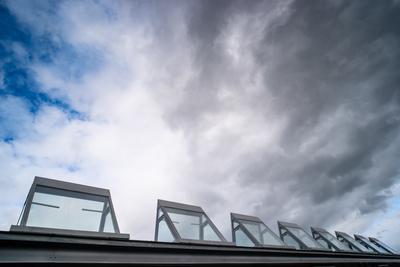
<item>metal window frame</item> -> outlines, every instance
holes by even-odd
[[[191,205],[175,202],[158,199],[157,204],[156,220],[155,231],[155,235],[154,240],[158,242],[159,226],[160,222],[165,219],[166,224],[168,228],[173,236],[174,242],[183,243],[211,244],[222,245],[233,245],[233,242],[228,242],[215,225],[212,221],[200,206]],[[213,230],[220,239],[221,241],[204,240],[202,235],[200,233],[200,240],[192,239],[182,238],[173,223],[168,210],[169,208],[179,210],[184,214],[193,215],[193,213],[197,213],[206,218],[208,223]],[[159,217],[159,211],[162,211],[163,215]]]
[[[328,239],[324,236],[323,237],[322,233],[326,233],[333,236],[335,239],[336,237],[326,230],[322,228],[316,227],[310,227],[314,239],[318,241],[320,238],[328,244],[329,248],[333,248],[335,251],[346,252],[351,252],[349,253],[358,252],[350,249],[348,250],[344,250],[338,247]],[[340,241],[338,240],[338,242],[342,242]]]
[[[346,233],[345,232],[335,231],[336,236],[339,240],[339,241],[343,242],[343,241],[347,243],[350,248],[361,253],[374,254],[378,254],[370,251],[365,251],[361,248],[363,245],[356,241],[356,240]],[[354,245],[351,241],[354,241],[355,243]]]
[[[45,233],[52,233],[57,234],[78,236],[105,237],[121,239],[129,239],[129,234],[121,234],[119,228],[110,192],[108,189],[101,188],[84,185],[57,180],[43,177],[35,176],[24,205],[23,210],[18,221],[17,225],[12,225],[9,231],[18,232],[26,232],[42,234]],[[35,192],[42,190],[42,188],[51,190],[52,189],[66,191],[71,193],[65,195],[73,195],[77,193],[82,194],[87,194],[89,198],[94,197],[92,198],[100,197],[108,200],[108,206],[115,232],[116,233],[101,232],[102,227],[104,231],[105,216],[103,215],[100,223],[99,232],[95,231],[75,230],[32,226],[27,225],[27,222],[32,205]],[[107,201],[104,201],[104,209],[106,205]]]
[[[286,249],[295,249],[294,247],[286,245],[279,237],[279,236],[272,231],[261,219],[255,216],[252,216],[234,213],[230,213],[231,217],[231,228],[232,238],[233,242],[237,245],[235,232],[239,230],[243,231],[246,236],[253,242],[254,246],[258,247],[262,247]],[[242,222],[243,221],[247,221],[253,223],[258,223],[263,225],[266,229],[265,231],[269,231],[274,237],[281,242],[281,245],[270,245],[259,242],[257,238],[252,234]],[[238,224],[235,228],[234,224],[236,223]]]
[[[386,250],[387,252],[392,254],[394,255],[398,255],[398,252],[396,251],[385,243],[384,243],[380,240],[376,238],[372,237],[368,237],[369,241],[370,241],[374,244],[382,249]]]
[[[368,238],[367,238],[363,236],[358,234],[354,234],[354,239],[366,247],[369,247],[367,248],[374,250],[376,253],[381,254],[386,254],[379,251],[379,248],[375,247],[376,246],[372,243],[373,246],[372,247],[370,243],[369,245],[369,241]]]
[[[308,233],[300,226],[296,224],[286,222],[278,221],[278,227],[280,236],[283,242],[284,240],[284,236],[288,235],[297,242],[302,250],[312,250],[329,251],[329,250],[325,248],[320,244]],[[308,246],[294,234],[292,232],[289,228],[297,228],[303,230],[311,239],[318,247],[319,248],[313,248]]]

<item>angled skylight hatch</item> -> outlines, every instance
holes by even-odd
[[[363,246],[368,248],[374,251],[375,252],[382,254],[390,254],[390,253],[383,249],[377,246],[371,242],[365,237],[360,235],[355,234],[354,236],[356,241],[357,241],[363,245]]]
[[[388,253],[395,254],[395,255],[400,253],[398,253],[398,252],[386,244],[376,238],[372,237],[369,237],[369,240],[374,244],[382,249],[386,250]]]
[[[315,240],[316,240],[324,247],[333,251],[341,251],[352,252],[353,250],[349,247],[345,245],[345,243],[340,242],[337,238],[323,228],[311,227],[312,234]]]
[[[278,221],[278,226],[281,239],[288,245],[294,246],[298,249],[302,249],[309,250],[307,249],[322,250],[327,250],[314,239],[302,228],[299,225],[291,223],[283,222]]]
[[[179,203],[162,200],[158,200],[157,211],[157,216],[155,234],[155,241],[172,242],[182,242],[226,244],[232,245],[232,243],[226,241],[226,240],[201,207]]]
[[[249,247],[258,246],[277,247],[281,248],[283,247],[290,248],[271,230],[257,217],[231,213],[232,235],[232,239],[237,245],[242,246],[251,246]]]
[[[335,231],[338,240],[344,243],[349,247],[355,251],[367,253],[377,253],[371,249],[365,247],[358,242],[349,235],[343,232]]]
[[[120,234],[118,225],[111,199],[110,190],[44,178],[40,177],[35,177],[33,183],[29,192],[22,212],[17,224],[12,226],[10,231],[17,231],[74,235],[91,236],[99,236],[115,238],[129,239],[129,234]]]

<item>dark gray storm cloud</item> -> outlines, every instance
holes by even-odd
[[[331,226],[342,220],[346,214],[353,212],[363,215],[386,210],[388,197],[392,197],[389,188],[399,180],[400,118],[400,6],[394,1],[296,1],[287,4],[282,1],[201,1],[190,4],[186,9],[187,35],[194,48],[194,58],[193,65],[198,74],[187,82],[184,93],[177,106],[167,109],[166,118],[174,128],[182,128],[192,145],[193,167],[188,173],[197,179],[215,184],[235,183],[246,195],[258,190],[266,192],[260,195],[260,202],[252,206],[252,211],[271,222],[279,218],[295,220],[299,223]],[[224,118],[210,122],[209,118],[235,109],[239,112],[250,112],[249,118],[256,116],[268,136],[270,121],[282,122],[280,133],[274,140],[274,151],[262,144],[249,150],[243,150],[239,143],[248,137],[244,134],[233,134],[228,131],[213,146],[212,151],[203,157],[197,152],[210,144],[204,137],[209,130],[223,123]],[[225,46],[220,43],[236,25],[245,29],[237,42],[246,44],[242,57],[247,57],[253,64],[246,68],[234,66]],[[241,105],[235,105],[220,97],[226,89]],[[208,168],[210,161],[217,161],[225,166],[217,170]],[[256,81],[261,81],[257,91],[247,91]],[[211,205],[225,200],[220,197],[210,203],[202,202]],[[210,195],[209,190],[199,192],[199,200],[205,194]],[[234,154],[234,159],[222,159]],[[242,81],[243,76],[249,77],[246,82]]]

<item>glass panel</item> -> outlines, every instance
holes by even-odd
[[[365,238],[361,238],[361,240],[355,240],[357,241],[365,247],[366,247],[371,250],[376,252],[377,250],[380,253],[386,254],[388,253],[384,250],[376,246],[370,242],[366,239]]]
[[[335,251],[335,249],[331,246],[330,245],[330,244],[321,238],[317,239],[316,239],[319,243],[320,244],[321,244],[324,248],[329,249],[333,251]]]
[[[396,250],[395,250],[379,240],[375,239],[372,241],[370,241],[376,244],[378,246],[382,247],[384,249],[388,252],[390,252],[394,254],[397,254]]]
[[[158,237],[157,235],[158,241],[167,242],[173,242],[174,240],[174,238],[166,222],[165,223],[165,219],[163,219],[159,222],[158,229]]]
[[[296,249],[300,249],[300,244],[288,234],[287,234],[283,236],[283,240],[287,245],[295,247]]]
[[[320,248],[321,246],[320,244],[313,240],[313,239],[310,235],[306,233],[303,229],[299,228],[287,227],[292,234],[293,234],[304,243],[307,247],[312,248]]]
[[[262,224],[261,225],[261,229],[263,244],[266,245],[276,245],[281,246],[285,244],[280,240],[278,236],[275,235],[272,231]]]
[[[262,243],[261,237],[261,233],[260,224],[258,223],[245,221],[241,221],[245,227],[253,236],[259,243]]]
[[[239,228],[239,229],[235,231],[235,236],[236,244],[239,246],[246,246],[251,247],[255,246],[255,245],[247,235]]]
[[[351,246],[358,248],[361,251],[366,252],[370,252],[372,251],[363,246],[359,243],[357,242],[351,237],[347,235],[343,236],[343,237],[345,241],[346,240],[349,244],[350,242]]]
[[[105,197],[87,194],[52,188],[37,186],[36,191],[34,194],[27,221],[27,226],[64,229],[73,230],[100,231],[100,225],[103,212],[105,212],[105,203],[109,200]],[[115,232],[113,228],[111,232]]]
[[[189,239],[200,240],[200,219],[201,214],[193,212],[187,212],[174,209],[168,209],[168,213],[174,225],[182,239]]]
[[[115,231],[114,226],[111,215],[111,212],[108,212],[105,218],[104,231],[105,232],[114,233]]]
[[[168,214],[180,236],[183,239],[201,240],[214,241],[222,241],[212,226],[211,223],[204,214],[197,212],[167,208]]]
[[[203,231],[204,236],[204,240],[215,241],[222,241],[215,232],[209,224],[207,224],[203,229],[204,233]]]
[[[211,224],[205,215],[202,215],[202,219],[201,224],[203,232],[203,240],[216,241],[222,241],[215,231],[211,225]]]
[[[246,221],[241,220],[241,222],[246,228],[253,236],[255,238],[262,244],[267,245],[275,245],[280,246],[284,245],[282,241],[276,236],[263,224],[258,222],[254,222]]]
[[[387,254],[389,253],[385,250],[377,246],[364,237],[361,237],[362,242],[366,243],[367,245],[381,253],[386,254]]]
[[[343,250],[350,250],[349,248],[337,239],[332,235],[330,233],[324,232],[319,233],[319,234],[328,240],[334,245],[340,249]]]

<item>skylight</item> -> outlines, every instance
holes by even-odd
[[[365,247],[359,243],[349,235],[343,232],[341,232],[335,231],[336,235],[339,241],[346,243],[350,248],[356,251],[370,253],[376,253],[371,249],[369,249]]]
[[[35,177],[23,209],[22,215],[16,226],[11,227],[11,231],[30,231],[51,232],[69,234],[75,233],[76,234],[83,231],[110,234],[115,237],[129,238],[129,235],[119,235],[119,229],[113,207],[109,190],[54,180],[40,177]]]
[[[311,227],[311,229],[314,239],[315,239],[322,245],[326,248],[335,251],[352,251],[352,249],[347,246],[336,238],[334,236],[324,229],[315,227]]]
[[[392,254],[398,254],[398,252],[386,244],[376,238],[370,237],[369,238],[369,239],[372,243],[381,248]]]
[[[257,217],[231,213],[232,233],[232,238],[235,243],[240,246],[256,246],[287,247],[278,236],[271,230]]]
[[[325,248],[315,240],[304,230],[299,226],[295,224],[291,223],[281,222],[278,221],[279,232],[282,239],[286,244],[290,245],[295,244],[296,248],[301,249],[310,249],[325,250]]]
[[[157,216],[155,237],[155,241],[174,242],[219,243],[224,243],[229,244],[205,213],[201,207],[177,203],[158,199]]]
[[[378,253],[385,254],[390,254],[387,251],[377,246],[371,242],[365,237],[360,235],[356,235],[356,233],[354,236],[356,241],[357,241],[366,247],[373,250],[374,251]]]

